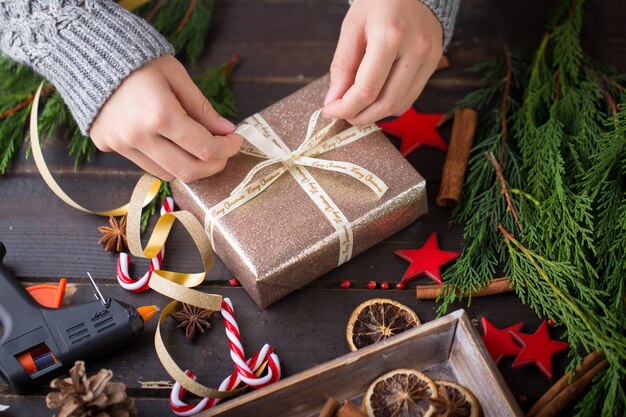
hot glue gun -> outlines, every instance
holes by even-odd
[[[78,305],[72,305],[61,308],[51,308],[45,307],[36,302],[8,268],[2,264],[6,249],[0,241],[0,322],[4,328],[0,332],[0,372],[16,393],[22,394],[51,379],[68,371],[77,360],[89,361],[118,349],[139,335],[144,327],[144,322],[150,319],[156,312],[156,305],[136,308],[111,298],[103,297],[98,287],[89,275],[97,300]]]

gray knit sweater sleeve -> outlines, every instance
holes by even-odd
[[[441,23],[443,28],[444,42],[444,50],[447,49],[453,34],[457,14],[459,6],[461,0],[419,0],[430,8],[437,17]]]
[[[154,58],[175,52],[169,42],[146,22],[109,0],[0,0],[0,48],[6,56],[31,67],[55,85],[72,113],[82,132],[86,134],[101,108],[112,93],[129,74]]]
[[[443,28],[443,49],[446,50],[452,37],[459,5],[461,0],[419,0],[424,4],[431,9],[431,10],[436,16],[440,22]],[[348,0],[348,2],[351,6],[353,0]]]

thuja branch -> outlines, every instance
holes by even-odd
[[[34,99],[34,93],[31,93],[27,98],[18,103],[14,106],[6,110],[0,114],[0,120],[7,118],[12,116],[21,110],[31,105]],[[42,89],[41,93],[41,97],[44,97],[55,91],[55,87],[53,85],[49,85]]]
[[[197,4],[197,0],[191,0],[188,7],[187,8],[183,17],[176,29],[177,33],[181,31],[182,31],[189,21],[190,18]]]
[[[512,63],[511,54],[508,45],[503,45],[503,51],[506,67],[506,75],[503,95],[501,107],[501,128],[502,144],[500,150],[499,160],[500,166],[503,162],[504,156],[504,149],[507,144],[508,132],[507,110],[509,104],[512,73]]]
[[[508,210],[507,204],[502,204],[500,197],[502,190],[510,188],[498,181],[506,182],[502,173],[506,171],[512,188],[521,188],[522,180],[520,174],[518,156],[513,152],[514,148],[507,143],[508,127],[503,129],[503,121],[507,127],[519,106],[517,98],[512,94],[524,87],[521,83],[525,81],[523,74],[527,72],[528,63],[523,54],[518,51],[509,51],[506,47],[502,56],[476,67],[484,71],[485,75],[483,79],[485,87],[470,94],[454,107],[468,107],[480,110],[478,127],[475,138],[476,144],[471,154],[468,175],[462,191],[462,204],[454,212],[453,221],[465,224],[463,254],[444,274],[445,283],[451,286],[450,290],[439,293],[443,302],[438,311],[441,315],[452,302],[465,296],[471,301],[471,294],[488,284],[498,273],[498,265],[505,254],[497,228],[492,220],[500,221],[504,218],[508,227],[518,227],[519,219],[506,215],[507,211],[518,214],[509,194],[510,207],[514,210]],[[502,155],[502,163],[495,161],[499,169],[494,171],[491,159],[485,155]]]
[[[518,214],[515,208],[504,177],[501,166],[492,154],[486,151],[484,153],[491,163],[495,169],[496,175],[501,185],[502,192],[506,199],[507,207],[508,211],[512,214],[515,220],[515,223],[521,232],[523,229],[521,223],[520,223]]]
[[[617,322],[611,321],[614,317],[602,303],[603,292],[583,285],[575,279],[580,274],[568,263],[550,261],[530,250],[520,243],[501,223],[497,225],[505,239],[512,262],[509,267],[511,279],[514,286],[539,295],[552,298],[556,301],[546,305],[533,305],[540,313],[555,318],[561,323],[569,324],[567,335],[575,351],[581,345],[587,351],[598,349],[605,353],[611,364],[626,371],[623,363],[626,359],[626,336],[620,333]],[[568,285],[586,296],[583,301],[573,292],[567,289]]]
[[[623,382],[626,377],[626,263],[623,258],[626,247],[626,114],[626,91],[621,84],[626,75],[596,64],[583,54],[581,46],[582,0],[562,0],[532,58],[522,62],[522,72],[516,71],[515,52],[509,66],[506,50],[500,62],[491,61],[479,67],[486,71],[485,88],[471,93],[457,104],[481,109],[481,121],[462,193],[462,204],[455,210],[453,220],[465,224],[463,255],[444,273],[444,280],[449,286],[438,313],[443,313],[458,295],[470,293],[498,274],[509,276],[519,298],[540,315],[552,318],[566,327],[566,336],[572,347],[572,368],[580,358],[580,351],[600,350],[606,354],[610,367],[594,381],[589,393],[578,405],[579,416],[622,416],[626,410],[626,393]],[[519,82],[513,83],[521,72],[525,74]]]

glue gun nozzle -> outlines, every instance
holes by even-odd
[[[146,306],[142,306],[137,308],[137,311],[140,315],[145,323],[147,323],[150,319],[156,315],[159,310],[157,306],[155,305],[150,305]]]

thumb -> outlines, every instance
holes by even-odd
[[[178,63],[177,68],[171,71],[166,71],[165,75],[175,95],[188,116],[195,120],[207,129],[211,133],[217,135],[226,135],[232,133],[236,128],[234,124],[226,119],[220,116],[190,77],[182,64]]]
[[[342,28],[337,46],[330,68],[330,86],[324,102],[324,106],[329,104],[342,97],[349,88],[353,85],[358,68],[365,52],[365,41],[361,33],[357,30],[355,26],[344,24]]]

